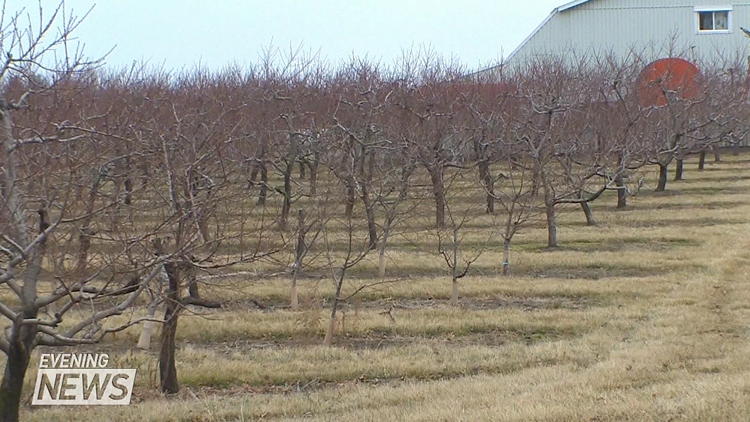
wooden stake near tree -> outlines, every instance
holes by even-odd
[[[321,231],[321,225],[317,215],[310,223],[306,223],[306,214],[303,209],[299,209],[297,223],[297,237],[294,250],[294,261],[291,267],[290,308],[295,311],[299,309],[298,288],[298,280],[306,263],[305,261],[312,247],[318,242]],[[312,238],[307,236],[315,228],[312,234]]]
[[[153,290],[156,292],[151,294],[151,302],[147,308],[147,316],[148,320],[144,322],[139,337],[136,347],[143,350],[148,350],[150,347],[153,334],[159,328],[155,319],[157,308],[162,302],[162,292],[163,286],[168,281],[166,273],[162,267],[158,279],[157,287]]]

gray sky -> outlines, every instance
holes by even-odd
[[[335,65],[355,55],[390,66],[405,50],[427,47],[447,59],[453,57],[471,69],[493,62],[508,54],[555,8],[568,0],[264,0],[66,0],[66,8],[80,16],[93,6],[93,10],[75,34],[89,57],[98,57],[115,47],[107,59],[108,66],[118,68],[145,60],[152,66],[178,70],[190,69],[199,64],[216,71],[231,63],[242,65],[257,62],[262,49],[271,45],[287,50],[301,46],[306,51],[320,52],[321,58]],[[26,6],[30,12],[35,13],[37,0],[7,0],[6,14]],[[46,9],[58,4],[59,0],[41,0]]]

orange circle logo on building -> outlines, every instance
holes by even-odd
[[[666,58],[652,62],[640,74],[637,81],[637,92],[640,105],[644,107],[663,107],[668,105],[669,99],[674,97],[686,100],[696,99],[699,94],[699,83],[698,78],[700,71],[696,65],[686,60],[679,58]]]

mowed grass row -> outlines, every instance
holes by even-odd
[[[129,351],[137,339],[137,328],[119,334],[98,347],[120,357],[119,365],[139,368],[134,404],[126,408],[25,409],[24,417],[33,420],[473,420],[613,421],[618,420],[743,420],[750,410],[750,372],[747,322],[750,317],[748,214],[750,210],[750,165],[744,157],[729,157],[699,173],[689,159],[684,182],[671,182],[663,195],[642,189],[625,210],[614,210],[614,197],[608,194],[593,204],[597,227],[584,226],[581,210],[574,208],[561,212],[558,250],[545,249],[546,232],[540,223],[519,233],[512,249],[512,277],[499,277],[501,250],[481,229],[482,216],[476,218],[477,229],[468,227],[466,241],[483,252],[474,269],[460,284],[461,307],[449,307],[450,281],[429,233],[397,237],[388,253],[390,282],[366,289],[344,305],[334,348],[320,347],[333,285],[324,271],[311,271],[301,282],[302,310],[293,313],[287,307],[289,284],[285,276],[266,277],[251,265],[240,270],[250,273],[206,279],[204,296],[227,301],[224,310],[188,312],[180,319],[178,369],[184,392],[168,399],[157,394],[155,354]],[[374,258],[353,271],[346,291],[353,292],[359,285],[379,282]]]

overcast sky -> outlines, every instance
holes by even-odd
[[[65,0],[66,9],[80,16],[93,6],[93,10],[75,33],[89,57],[98,57],[115,47],[107,59],[108,66],[118,68],[130,65],[135,61],[146,61],[152,66],[175,70],[190,69],[199,64],[216,71],[231,63],[242,65],[257,62],[262,49],[271,45],[287,49],[302,45],[305,51],[319,52],[322,59],[335,64],[354,56],[367,58],[371,61],[391,65],[405,50],[428,47],[445,58],[453,57],[470,69],[475,69],[484,64],[490,64],[513,51],[553,9],[568,0],[209,0]],[[7,0],[6,15],[27,6],[29,12],[36,13],[37,0]],[[44,9],[51,9],[59,0],[41,0]]]

